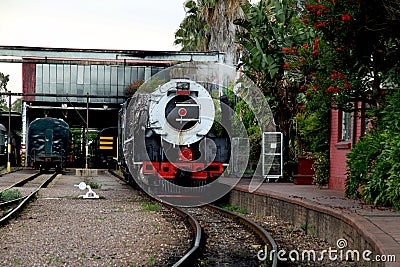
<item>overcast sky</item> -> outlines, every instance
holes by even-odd
[[[0,13],[0,45],[21,46],[32,46],[72,48],[120,49],[143,50],[179,50],[179,47],[173,46],[174,34],[185,15],[183,7],[184,0],[79,0],[1,0]],[[21,92],[21,64],[8,64],[0,63],[0,72],[11,75],[8,89],[17,92]]]

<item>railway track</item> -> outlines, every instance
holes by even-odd
[[[267,245],[271,249],[277,250],[276,244],[270,235],[261,227],[252,221],[240,215],[218,207],[213,205],[205,205],[205,206],[194,208],[185,208],[185,210],[195,218],[201,226],[202,235],[200,243],[202,244],[197,257],[193,266],[258,266],[262,263],[257,259],[257,254],[261,246]],[[270,266],[276,266],[276,258],[266,264]]]
[[[16,199],[5,202],[0,202],[0,225],[6,224],[10,219],[14,217],[34,198],[41,188],[44,188],[57,176],[58,172],[51,174],[46,174],[36,173],[11,185],[0,191],[0,195],[4,192],[11,189],[25,187],[30,189],[28,193],[21,197]]]
[[[175,267],[182,266],[255,266],[264,265],[277,267],[277,254],[273,254],[272,260],[266,262],[260,262],[257,257],[258,251],[266,246],[271,250],[278,251],[276,243],[266,230],[256,223],[241,215],[221,208],[213,205],[205,205],[201,207],[191,208],[180,208],[161,202],[161,204],[172,210],[180,216],[190,224],[193,232],[191,246],[183,256],[177,261],[170,264]],[[124,179],[114,172],[109,172],[122,180]],[[154,200],[159,201],[151,196],[148,196]]]

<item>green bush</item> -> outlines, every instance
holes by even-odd
[[[314,176],[313,183],[319,187],[321,187],[327,185],[329,177],[329,171],[330,167],[329,154],[328,152],[318,152],[312,153],[310,157],[313,159],[313,164]]]
[[[6,190],[1,193],[0,196],[0,202],[6,202],[10,201],[23,197],[23,196],[19,190],[13,189],[9,189],[11,190]]]
[[[387,105],[378,112],[376,121],[377,127],[371,132],[360,140],[348,155],[348,159],[347,164],[349,171],[346,183],[346,196],[360,198],[368,203],[376,205],[390,206],[400,210],[400,101],[400,89],[397,88],[387,95]]]
[[[347,156],[348,158],[347,165],[349,169],[348,177],[346,181],[346,186],[345,191],[346,195],[351,197],[360,198],[361,196],[361,189],[366,185],[370,179],[371,173],[373,169],[375,160],[380,153],[382,152],[383,148],[383,144],[380,135],[375,131],[363,137],[360,141],[356,143],[354,147],[351,151]]]

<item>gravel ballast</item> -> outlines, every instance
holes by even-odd
[[[178,259],[190,246],[190,231],[181,218],[157,203],[153,203],[139,195],[136,191],[124,187],[116,189],[95,190],[102,198],[87,200],[78,198],[83,192],[76,188],[64,188],[56,187],[41,190],[38,199],[30,204],[20,216],[4,226],[0,228],[0,266],[135,266],[168,265]]]
[[[170,266],[180,258],[191,247],[191,229],[173,212],[150,200],[115,178],[107,175],[102,175],[84,180],[100,185],[101,189],[93,189],[102,198],[94,200],[88,200],[77,198],[87,192],[73,186],[80,183],[84,178],[74,176],[70,174],[59,176],[50,184],[50,188],[41,189],[37,200],[31,203],[19,217],[0,228],[0,266]],[[303,229],[297,228],[272,216],[257,216],[246,214],[267,230],[277,242],[279,249],[289,252],[293,250],[299,251],[312,250],[320,252],[329,248],[336,248],[336,244],[331,244],[305,234]],[[356,262],[334,261],[326,260],[320,261],[292,261],[280,262],[280,266],[357,266]],[[258,242],[253,241],[255,258],[258,250],[263,249]],[[256,266],[264,266],[266,262],[260,261]],[[21,188],[21,191],[29,191],[33,188]],[[216,251],[225,251],[216,247]],[[212,239],[216,234],[210,233]]]

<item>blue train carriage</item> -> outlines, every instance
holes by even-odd
[[[72,135],[68,125],[64,120],[55,118],[38,118],[30,123],[28,133],[28,145],[27,149],[28,153],[28,165],[36,169],[40,169],[42,171],[46,171],[52,168],[60,170],[64,167],[69,160],[71,143],[72,143]]]

